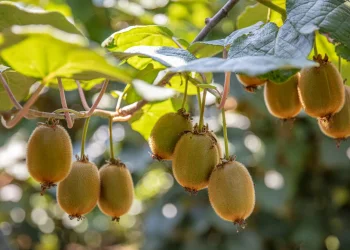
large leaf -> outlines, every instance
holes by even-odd
[[[26,9],[12,2],[4,1],[0,1],[0,31],[7,29],[14,25],[24,25],[37,24],[50,25],[53,27],[68,33],[81,34],[79,30],[60,13],[56,12],[36,11],[30,9]]]
[[[3,44],[0,43],[1,50],[0,55],[13,69],[25,75],[40,79],[47,83],[51,82],[55,83],[57,77],[68,78],[72,78],[80,80],[88,80],[102,78],[108,78],[114,80],[125,82],[131,82],[131,72],[126,68],[117,67],[117,63],[112,57],[108,57],[102,49],[92,45],[84,37],[74,34],[69,34],[51,27],[42,25],[30,25],[28,26],[13,26],[10,31],[2,34]]]
[[[189,62],[187,65],[169,69],[170,72],[203,72],[201,73],[210,72],[230,72],[241,73],[252,76],[265,74],[272,71],[277,70],[284,70],[299,69],[303,68],[308,67],[318,66],[318,63],[302,58],[282,58],[274,56],[247,56],[241,57],[228,59],[214,58],[204,58]]]
[[[287,2],[287,8],[288,18],[294,27],[300,32],[304,34],[310,34],[317,30],[321,33],[326,33],[336,42],[343,44],[349,48],[350,48],[350,41],[349,37],[350,31],[350,2],[342,0],[291,0]]]
[[[16,72],[10,69],[3,67],[0,66],[0,70],[2,73],[12,92],[18,101],[22,100],[28,95],[31,85],[34,84],[36,80],[33,78],[27,77]],[[0,111],[4,111],[9,110],[13,107],[13,105],[4,88],[2,83],[0,81]]]
[[[311,50],[313,45],[313,34],[304,35],[295,30],[289,21],[287,20],[283,26],[279,29],[275,23],[269,23],[249,35],[240,37],[233,42],[228,57],[232,58],[252,55],[256,56],[273,55],[280,57],[292,58],[307,57]]]
[[[172,32],[168,28],[160,26],[154,25],[150,25],[146,26],[132,26],[114,33],[103,42],[102,46],[112,51],[124,51],[130,47],[139,46],[165,46],[179,48],[178,41],[175,37],[174,39]]]
[[[160,117],[170,112],[175,112],[176,110],[170,98],[167,100],[162,102],[147,104],[140,110],[135,113],[133,117],[130,121],[132,129],[138,132],[139,132],[147,141],[149,137],[152,129]]]
[[[235,58],[247,56],[259,56],[270,55],[279,58],[306,58],[312,49],[314,36],[312,34],[304,35],[295,30],[288,20],[287,20],[281,28],[278,28],[276,24],[272,23],[268,23],[259,29],[245,36],[241,36],[232,43],[228,56],[230,58]],[[269,74],[265,74],[263,77],[275,82],[283,82],[298,71],[292,70],[283,71],[278,68],[277,72],[269,72]]]
[[[136,68],[141,70],[148,66],[149,64],[153,64],[153,69],[163,69],[167,67],[174,67],[183,65],[192,60],[196,59],[193,55],[186,50],[176,48],[161,46],[136,46],[127,49],[123,52],[114,52],[113,55],[121,60],[127,60],[128,64]]]
[[[250,33],[254,31],[259,29],[262,25],[264,23],[260,22],[246,28],[240,29],[235,31],[225,38],[223,39],[205,41],[195,42],[187,49],[198,58],[206,57],[210,57],[215,55],[222,51],[225,47],[229,48],[233,42],[234,41],[238,38],[242,36]]]

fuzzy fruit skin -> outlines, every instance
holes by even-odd
[[[37,181],[43,183],[56,183],[64,179],[69,173],[71,169],[72,159],[72,147],[71,140],[66,130],[62,126],[58,125],[51,126],[47,125],[39,125],[33,132],[28,142],[27,151],[27,165],[30,175]]]
[[[117,219],[128,212],[132,204],[133,200],[134,192],[134,188],[132,179],[131,175],[129,171],[123,163],[119,163],[113,164],[108,163],[99,170],[101,183],[100,197],[99,198],[98,205],[101,211],[105,214]]]
[[[257,77],[251,77],[246,75],[238,74],[236,76],[240,83],[246,87],[256,87],[265,84],[266,81],[264,80],[262,80]]]
[[[192,131],[192,125],[190,120],[179,113],[168,113],[161,117],[157,122],[153,128],[149,140],[149,144],[152,151],[155,156],[160,159],[164,159],[168,160],[172,159],[172,158],[176,143],[177,143],[181,136],[185,131]]]
[[[250,216],[254,209],[255,203],[255,194],[253,181],[248,171],[244,165],[236,161],[232,161],[216,166],[210,177],[208,188],[209,199],[212,206],[215,211],[222,219],[241,224]]]
[[[189,191],[195,192],[204,188],[207,187],[210,175],[213,169],[219,162],[219,152],[216,140],[208,133],[198,134],[190,132],[183,135],[180,139],[175,148],[172,167],[173,169],[174,176],[178,183]]]
[[[296,74],[288,80],[282,84],[278,84],[268,81],[267,82],[264,89],[264,97],[265,103],[270,113],[274,116],[281,119],[289,119],[295,117],[301,111],[302,107],[301,103],[299,99],[298,90],[299,74]]]
[[[338,112],[343,107],[345,99],[345,93],[342,78],[338,70],[332,62],[320,62],[320,67],[304,68],[301,72],[298,89],[300,100],[305,111],[309,115],[313,117],[326,117]]]
[[[345,88],[345,102],[343,107],[338,113],[334,114],[330,120],[328,121],[321,119],[318,121],[321,131],[326,135],[332,138],[339,139],[344,139],[350,136],[350,87],[348,86],[344,86]]]
[[[88,162],[75,161],[73,162],[71,171],[67,178],[58,184],[57,195],[57,199],[59,204],[61,208],[73,218],[75,217],[79,218],[83,215],[88,213],[96,206],[100,193],[100,182],[99,173],[97,168],[95,164]]]

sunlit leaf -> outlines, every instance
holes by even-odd
[[[118,81],[127,82],[131,82],[131,74],[129,69],[118,66],[116,61],[112,57],[108,57],[103,50],[89,43],[87,39],[79,35],[66,33],[62,31],[55,29],[50,26],[28,25],[30,26],[13,26],[10,32],[3,33],[4,42],[0,46],[2,48],[0,52],[1,57],[15,70],[25,75],[40,79],[47,83],[51,82],[55,83],[57,77],[78,79],[79,80],[87,80],[103,78],[107,78]]]
[[[35,83],[36,80],[33,78],[27,77],[16,72],[6,67],[1,67],[0,65],[0,70],[2,73],[12,92],[18,101],[22,100],[28,95],[31,85]],[[0,111],[4,111],[9,110],[13,107],[13,105],[3,86],[3,85],[0,81]]]
[[[60,13],[59,12],[35,11],[31,9],[27,9],[19,6],[19,5],[12,2],[6,1],[0,1],[0,32],[14,25],[25,25],[36,24],[49,25],[60,30],[70,33],[77,34],[81,34],[79,30]]]
[[[148,25],[146,26],[132,26],[114,33],[103,42],[102,46],[112,51],[124,51],[130,47],[139,46],[165,46],[178,48],[177,39],[173,38],[173,34],[168,28],[160,26],[154,25]]]

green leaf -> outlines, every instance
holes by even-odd
[[[250,26],[251,25],[255,23],[260,21],[264,21],[265,22],[267,18],[268,8],[265,6],[259,3],[256,4],[252,6],[248,6],[245,10],[237,19],[237,25],[238,29],[239,29]]]
[[[242,36],[234,41],[227,57],[232,58],[251,55],[251,56],[274,55],[280,57],[292,58],[307,57],[311,50],[313,45],[313,35],[303,35],[294,29],[288,20],[287,20],[283,26],[279,29],[275,23],[269,23],[252,33],[246,36]]]
[[[350,41],[349,37],[350,31],[350,5],[349,1],[339,0],[291,0],[287,2],[287,10],[288,18],[292,24],[300,33],[309,34],[317,30],[321,33],[327,33],[334,41],[350,47]]]
[[[114,52],[113,55],[117,58],[121,60],[127,60],[128,64],[138,69],[143,69],[152,63],[154,69],[163,69],[166,67],[174,67],[186,64],[188,62],[196,59],[191,53],[186,50],[177,48],[156,46],[136,46],[128,49],[123,52]]]
[[[134,87],[136,92],[145,100],[151,102],[159,101],[163,101],[172,97],[177,93],[175,91],[171,89],[158,86],[149,84],[148,83],[141,80],[135,79],[132,83]]]
[[[313,42],[314,38],[313,34],[304,35],[295,30],[288,20],[287,20],[281,28],[278,28],[276,24],[272,23],[268,23],[259,29],[249,34],[240,37],[233,42],[229,51],[228,58],[235,58],[247,56],[261,56],[268,55],[275,56],[279,58],[306,58],[310,52],[313,46]],[[270,72],[270,74],[265,74],[263,77],[275,82],[283,82],[297,72],[296,70],[282,72],[278,70],[280,72]]]
[[[25,25],[36,24],[49,25],[57,29],[70,33],[77,34],[81,34],[81,32],[59,12],[35,11],[21,7],[17,4],[7,1],[0,1],[0,17],[1,15],[0,24],[0,31],[7,29],[14,25]]]
[[[13,26],[10,32],[2,33],[3,43],[0,43],[1,50],[0,55],[8,65],[15,70],[25,75],[40,79],[47,83],[51,82],[55,85],[57,77],[67,78],[71,78],[79,80],[87,80],[103,78],[125,82],[131,82],[132,76],[130,69],[118,66],[116,61],[111,57],[106,55],[102,49],[89,43],[86,38],[79,35],[67,33],[45,25],[30,25],[28,26]]]
[[[348,47],[344,45],[339,45],[337,46],[336,46],[335,50],[337,54],[348,61],[350,61],[350,47]]]
[[[171,112],[175,112],[176,110],[170,98],[167,100],[162,102],[146,104],[142,109],[136,112],[133,117],[130,121],[132,129],[140,133],[145,139],[147,141],[149,137],[152,129],[159,118],[167,113]]]
[[[276,70],[284,70],[299,69],[303,68],[308,67],[318,66],[318,63],[302,58],[282,58],[274,56],[247,56],[241,57],[228,59],[214,58],[204,58],[189,62],[187,65],[182,66],[175,68],[167,69],[171,72],[192,72],[192,71],[205,73],[206,72],[233,72],[247,75],[252,76],[262,75],[270,72]]]
[[[139,46],[165,46],[178,48],[177,39],[173,37],[173,33],[169,29],[165,27],[154,25],[148,25],[146,26],[132,26],[119,31],[114,33],[103,42],[101,46],[105,47],[111,51],[124,51],[130,47]]]
[[[223,39],[205,41],[197,42],[193,43],[188,49],[190,52],[198,58],[207,57],[211,57],[217,54],[222,51],[225,47],[229,48],[234,41],[238,38],[244,35],[246,35],[258,29],[262,26],[263,22],[259,22],[255,24],[246,28],[240,29],[235,31],[225,38]]]
[[[37,81],[33,78],[27,77],[18,73],[18,72],[12,70],[5,67],[0,66],[0,70],[2,73],[10,88],[17,100],[17,101],[21,101],[22,100],[28,95],[31,85],[35,83]],[[0,111],[5,111],[10,110],[13,106],[13,105],[4,88],[1,82],[0,85]]]

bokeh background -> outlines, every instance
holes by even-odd
[[[96,208],[82,221],[73,221],[59,208],[55,199],[56,189],[49,190],[45,196],[40,196],[40,185],[30,178],[26,168],[26,143],[38,120],[25,120],[9,131],[0,125],[0,249],[71,250],[98,249],[143,250],[215,250],[298,250],[346,250],[350,249],[350,172],[349,168],[350,142],[344,141],[338,149],[335,142],[320,133],[316,120],[301,113],[294,122],[283,122],[269,115],[264,103],[262,89],[253,94],[244,91],[233,74],[231,93],[227,106],[227,117],[230,152],[247,166],[254,179],[257,199],[256,208],[245,229],[241,230],[231,223],[221,220],[210,206],[206,189],[191,197],[176,182],[172,176],[171,163],[152,160],[147,142],[126,123],[116,123],[113,127],[115,147],[119,157],[126,163],[132,173],[135,189],[135,198],[131,211],[121,219],[119,224],[113,222]],[[213,1],[133,0],[29,0],[24,2],[49,10],[60,11],[77,24],[90,39],[100,43],[113,32],[132,25],[143,24],[153,24],[166,25],[178,37],[191,41],[204,25],[204,19],[213,15],[226,2],[222,0]],[[209,35],[209,39],[221,38],[228,35],[236,28],[247,26],[261,20],[266,20],[267,8],[248,0],[240,2],[227,17]],[[87,152],[91,160],[101,167],[108,158],[108,121],[92,117],[88,133]],[[205,118],[211,129],[215,131],[222,143],[222,127],[220,115],[214,104],[214,97],[208,95]],[[49,89],[41,97],[34,107],[44,111],[52,111],[61,107],[58,90]],[[75,153],[79,153],[83,121],[77,120],[73,128],[69,130]],[[77,110],[82,110],[77,91],[67,92],[67,100],[70,107]],[[114,110],[117,100],[107,93],[101,103],[100,108]],[[196,101],[193,97],[190,101],[190,109],[195,121],[199,119]],[[99,86],[86,93],[90,103],[95,99]],[[111,83],[107,91],[120,90],[126,85]],[[213,76],[219,89],[223,82],[223,73]],[[245,18],[237,19],[251,4]]]

